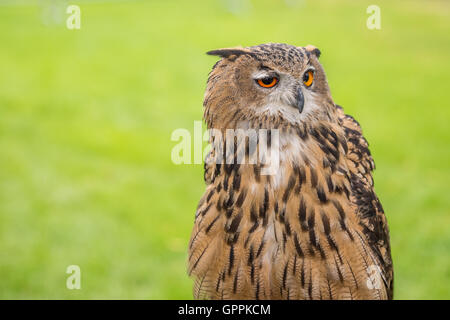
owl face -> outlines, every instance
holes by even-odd
[[[260,98],[260,102],[249,105],[257,115],[278,115],[288,121],[295,122],[301,119],[303,111],[308,112],[315,104],[311,90],[314,83],[315,68],[311,65],[303,69],[300,76],[288,72],[284,72],[281,68],[271,67],[261,65],[256,67],[250,78],[250,82],[253,83],[253,89]],[[307,100],[306,105],[305,109],[305,99]]]
[[[254,123],[268,118],[276,126],[284,124],[297,125],[317,120],[329,119],[332,108],[328,105],[333,105],[324,72],[318,60],[319,50],[311,46],[304,48],[281,44],[266,44],[253,47],[238,49],[222,49],[209,52],[209,54],[220,55],[223,59],[217,63],[210,75],[205,96],[205,117],[208,123],[223,124],[229,124],[232,129],[239,121],[250,121]],[[233,124],[230,118],[230,114],[237,121]]]

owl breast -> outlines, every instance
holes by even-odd
[[[368,289],[366,282],[370,265],[361,237],[361,228],[352,213],[355,209],[349,198],[350,186],[345,173],[347,169],[344,157],[340,157],[331,164],[327,154],[311,137],[307,139],[300,137],[296,131],[280,132],[278,142],[272,141],[266,153],[268,164],[221,164],[215,166],[215,176],[199,205],[196,222],[190,245],[190,273],[196,275],[198,288],[195,295],[200,298],[270,299],[349,298],[378,298],[382,296],[382,290]],[[276,169],[268,174],[261,174],[270,166]]]

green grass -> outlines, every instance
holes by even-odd
[[[297,1],[299,5],[289,6],[282,0],[252,1],[250,7],[237,14],[231,14],[222,1],[159,1],[79,2],[82,12],[82,30],[70,31],[65,28],[63,7],[60,23],[42,24],[42,8],[33,4],[0,6],[0,298],[80,299],[85,298],[191,299],[191,281],[185,273],[187,245],[197,203],[204,189],[201,165],[174,165],[169,157],[174,143],[169,138],[175,128],[193,129],[193,121],[201,119],[203,94],[207,75],[216,59],[203,53],[214,48],[270,42],[284,42],[299,45],[314,44],[322,50],[321,60],[327,73],[334,100],[361,122],[377,164],[375,176],[376,188],[389,220],[395,271],[395,298],[400,299],[450,299],[450,199],[448,195],[450,176],[450,109],[448,95],[450,72],[450,7],[447,1],[376,1],[381,8],[382,29],[373,31],[366,29],[366,8],[374,1]],[[66,267],[72,264],[80,265],[82,274],[82,290],[66,290]]]

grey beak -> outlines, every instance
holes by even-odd
[[[304,103],[304,96],[301,87],[299,87],[297,88],[296,97],[296,106],[300,113],[303,111]]]

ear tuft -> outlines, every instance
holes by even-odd
[[[321,51],[316,47],[312,45],[307,45],[305,48],[308,53],[312,53],[313,54],[318,58],[320,57],[321,53]]]
[[[209,55],[219,56],[223,58],[229,58],[232,56],[236,56],[233,58],[236,58],[241,55],[246,54],[251,54],[251,52],[243,48],[238,48],[226,48],[209,51],[206,53]]]

